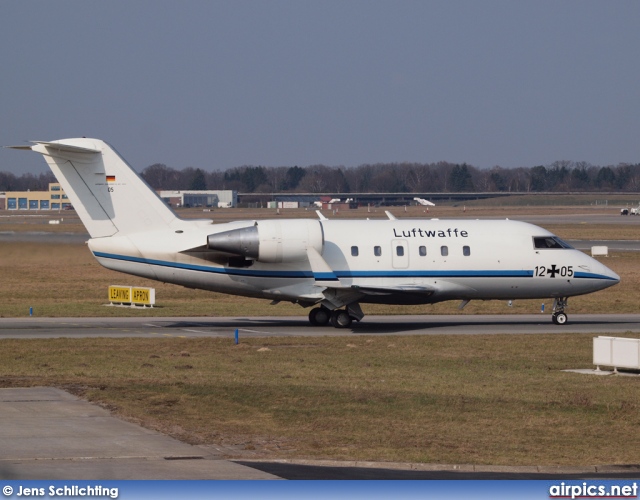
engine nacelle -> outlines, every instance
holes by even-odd
[[[307,219],[286,219],[282,220],[274,220],[256,221],[253,226],[231,230],[209,235],[207,239],[207,247],[213,250],[243,257],[266,263],[294,262],[307,259],[307,249],[311,247],[321,254],[324,243],[323,229],[320,221]]]

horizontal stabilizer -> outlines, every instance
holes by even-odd
[[[35,141],[29,141],[36,145],[41,145],[53,150],[61,152],[80,153],[98,153],[102,152],[98,149],[76,146],[59,142]],[[32,150],[34,146],[20,145],[22,146],[5,146],[10,149],[27,150]]]

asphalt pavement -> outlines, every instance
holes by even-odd
[[[192,446],[156,432],[116,418],[106,410],[59,389],[48,387],[28,388],[0,388],[0,479],[88,479],[105,480],[150,479],[279,479],[276,475],[222,459],[215,449]]]
[[[240,339],[245,338],[283,336],[340,336],[351,337],[355,335],[431,335],[524,334],[591,333],[610,335],[629,332],[640,333],[640,314],[569,314],[569,322],[564,325],[552,324],[550,313],[519,315],[508,314],[502,315],[415,315],[367,316],[359,323],[354,323],[348,329],[337,329],[330,326],[311,327],[306,316],[282,317],[273,316],[253,317],[145,317],[145,310],[139,310],[141,317],[99,318],[40,318],[36,316],[19,318],[0,318],[0,338],[30,338],[137,337],[209,337],[234,339],[236,328]],[[546,304],[549,312],[551,304]]]

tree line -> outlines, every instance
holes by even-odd
[[[164,164],[154,164],[144,169],[141,175],[150,186],[157,190],[235,190],[242,193],[299,192],[313,193],[438,192],[505,192],[520,193],[543,192],[594,192],[603,191],[640,192],[640,164],[621,164],[614,166],[595,166],[585,162],[558,161],[546,166],[480,169],[471,165],[442,162],[425,164],[419,163],[391,163],[365,164],[355,167],[330,167],[323,165],[280,167],[244,166],[209,172],[199,168],[188,167],[178,171]],[[0,191],[47,190],[49,182],[56,182],[53,174],[49,172],[38,175],[26,174],[18,177],[11,173],[0,172]]]
[[[20,176],[7,172],[0,172],[0,192],[9,191],[26,191],[30,190],[35,191],[47,191],[49,183],[53,183],[57,182],[52,172],[50,171],[38,175],[30,174],[24,174]]]
[[[425,164],[417,163],[391,163],[365,164],[351,168],[314,165],[302,168],[297,166],[287,167],[240,166],[223,171],[206,172],[198,168],[173,169],[163,164],[151,165],[142,172],[142,176],[154,189],[201,190],[207,189],[234,190],[243,193],[268,193],[272,192],[315,193],[436,192],[511,192],[515,193],[585,191],[609,191],[640,192],[640,164],[620,164],[616,166],[595,166],[585,162],[558,161],[546,166],[480,169],[471,165],[442,162]]]

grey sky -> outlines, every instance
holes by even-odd
[[[640,161],[640,28],[640,2],[579,0],[483,1],[268,0],[258,1],[15,1],[0,2],[0,145],[82,136],[97,137],[111,143],[138,171],[153,163],[164,163],[176,169],[191,166],[212,170],[244,165],[345,165],[397,161],[426,162],[466,162],[481,167],[512,167],[548,164],[557,160],[587,161],[599,165]],[[0,171],[41,173],[47,169],[40,155],[0,149]]]

